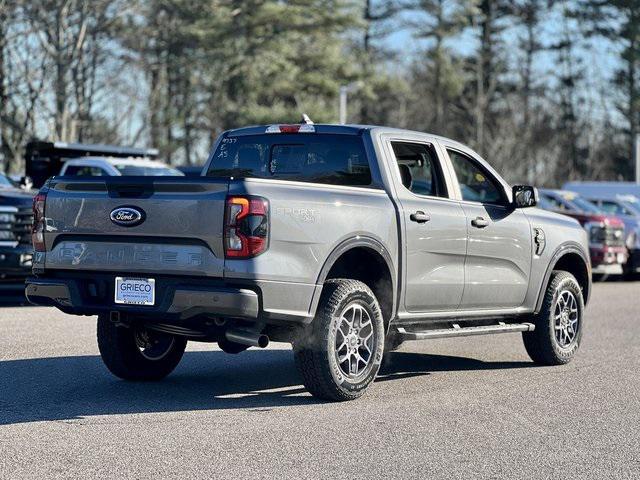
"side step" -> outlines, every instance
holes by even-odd
[[[439,338],[458,337],[480,335],[519,332],[533,331],[535,328],[534,324],[529,323],[513,324],[508,324],[501,322],[494,325],[462,327],[458,324],[453,324],[451,328],[416,331],[408,331],[403,327],[397,327],[397,333],[402,340],[418,340]]]

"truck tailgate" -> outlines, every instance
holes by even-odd
[[[223,229],[224,213],[228,184],[227,179],[166,177],[109,177],[81,178],[59,177],[51,180],[46,202],[45,269],[86,270],[118,272],[130,274],[140,273],[223,276],[224,270]],[[142,213],[143,220],[136,225],[121,225],[112,221],[111,215],[114,210],[121,207],[133,208]]]

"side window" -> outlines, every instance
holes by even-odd
[[[402,183],[407,189],[416,194],[429,196],[446,197],[447,195],[444,179],[435,153],[430,146],[423,144],[419,144],[399,142],[392,142],[392,146],[399,169]]]
[[[487,173],[474,161],[468,157],[454,150],[447,150],[458,180],[462,194],[463,200],[468,201],[499,204],[505,201],[503,190],[499,183]]]
[[[628,214],[624,210],[622,206],[615,202],[607,201],[606,200],[601,202],[600,206],[603,211],[610,214],[619,215],[623,215]]]
[[[86,176],[101,176],[105,175],[104,171],[100,167],[84,166],[70,166],[65,170],[65,175]]]

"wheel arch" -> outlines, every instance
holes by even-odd
[[[590,261],[587,254],[578,244],[570,243],[559,246],[552,256],[548,266],[539,292],[535,310],[536,313],[540,311],[544,299],[544,295],[552,274],[553,270],[561,270],[569,272],[575,277],[579,284],[583,293],[584,305],[588,303],[591,292],[591,274]]]
[[[318,276],[317,284],[322,285],[329,278],[349,278],[362,281],[373,291],[380,304],[386,328],[395,315],[397,299],[397,272],[392,258],[389,252],[381,242],[371,237],[363,236],[358,236],[343,241],[335,248],[327,258]],[[315,315],[321,292],[315,295],[312,311]]]

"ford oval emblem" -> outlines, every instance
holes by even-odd
[[[138,225],[145,220],[145,215],[144,211],[136,207],[122,206],[111,211],[110,218],[113,223],[121,226],[130,227]]]

